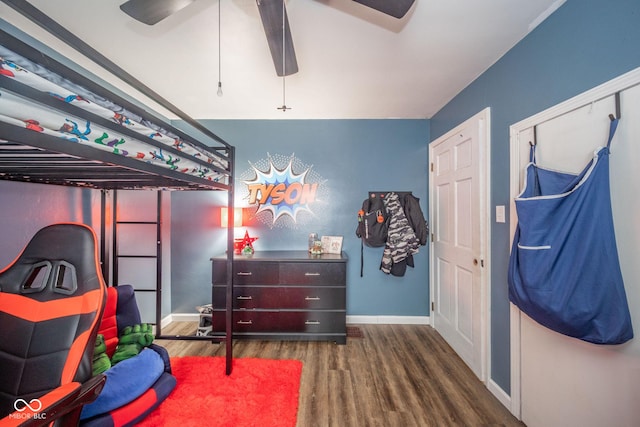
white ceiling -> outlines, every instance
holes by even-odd
[[[224,96],[216,96],[218,77],[218,0],[199,0],[152,27],[136,22],[118,8],[126,0],[29,0],[32,4],[195,119],[429,118],[562,4],[563,0],[418,0],[403,19],[398,20],[349,0],[285,0],[300,72],[285,78],[286,104],[292,109],[284,113],[276,108],[283,104],[283,79],[276,74],[254,0],[221,0],[221,74]],[[66,48],[1,2],[0,16],[57,49],[68,53]],[[106,75],[71,51],[68,56],[100,75]]]

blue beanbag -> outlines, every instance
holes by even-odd
[[[145,348],[136,356],[120,362],[104,373],[107,378],[104,388],[95,401],[83,407],[81,414],[81,420],[111,411],[136,399],[152,386],[164,371],[165,365],[160,355],[151,349]]]

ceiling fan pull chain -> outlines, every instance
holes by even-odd
[[[286,48],[285,44],[286,30],[285,4],[285,0],[282,0],[282,47],[283,51],[282,70],[282,77],[283,105],[277,108],[285,112],[290,108],[286,106],[286,91],[285,87],[286,69]]]
[[[218,77],[217,96],[222,97],[223,95],[221,77],[221,4],[222,0],[218,0]]]

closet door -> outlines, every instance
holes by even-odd
[[[512,363],[516,367],[512,372],[512,397],[519,395],[519,408],[522,420],[528,427],[565,426],[597,427],[606,425],[627,426],[639,425],[640,413],[637,397],[640,393],[640,343],[638,337],[622,345],[596,345],[562,335],[542,326],[514,308],[516,314],[512,318]],[[640,271],[637,254],[640,241],[637,214],[640,210],[640,198],[635,188],[640,180],[640,124],[637,119],[640,115],[640,87],[635,87],[621,92],[622,116],[611,146],[610,169],[612,206],[619,258],[636,337],[640,331]],[[609,114],[615,112],[614,97],[610,96],[591,104],[589,100],[580,103],[581,108],[570,107],[564,112],[560,111],[556,118],[545,119],[537,125],[536,160],[541,167],[578,173],[592,157],[595,149],[606,144],[609,128]],[[528,162],[529,144],[533,137],[531,122],[528,126],[513,130],[517,137],[517,159],[512,159],[512,167],[519,175],[517,188],[522,188],[524,168]]]
[[[430,189],[432,210],[433,253],[432,258],[433,303],[432,308],[435,328],[475,373],[480,379],[485,380],[485,364],[484,337],[485,325],[484,294],[484,251],[486,236],[481,232],[486,216],[482,208],[485,191],[483,165],[487,120],[482,112],[431,144],[430,153],[432,168]]]

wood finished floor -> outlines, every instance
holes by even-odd
[[[420,325],[360,325],[364,338],[348,338],[346,345],[322,342],[248,341],[235,340],[233,345],[234,357],[256,357],[278,359],[297,359],[303,361],[297,427],[344,427],[351,426],[358,427],[497,426],[523,426],[486,388],[433,328]],[[171,356],[197,355],[202,356],[221,356],[225,355],[224,344],[213,344],[209,342],[177,340],[157,340],[156,342],[166,347]],[[176,322],[162,330],[167,334],[192,334],[196,323]]]

